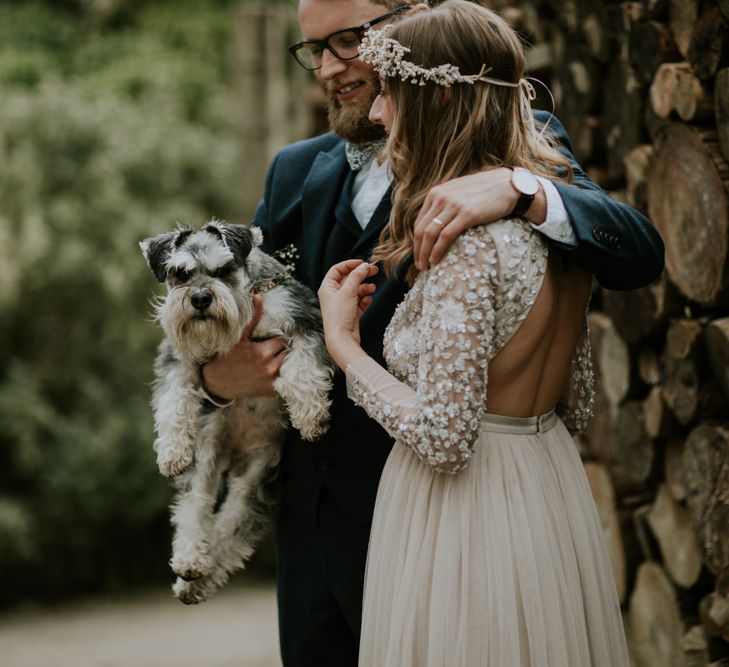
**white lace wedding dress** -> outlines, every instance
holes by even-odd
[[[547,265],[547,246],[542,237],[523,221],[510,220],[472,229],[459,238],[441,264],[421,275],[396,312],[386,332],[384,347],[389,373],[369,357],[346,368],[350,395],[397,440],[386,464],[378,491],[367,562],[360,656],[361,667],[623,667],[629,664],[620,610],[608,555],[590,489],[568,428],[579,431],[592,413],[592,377],[586,328],[571,367],[570,387],[557,411],[540,417],[516,418],[487,414],[487,372],[489,363],[524,321],[539,292]]]

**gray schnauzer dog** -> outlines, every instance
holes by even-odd
[[[171,520],[175,529],[170,564],[177,578],[172,591],[186,604],[201,602],[225,583],[231,573],[245,564],[267,526],[275,506],[274,483],[284,431],[289,422],[306,440],[314,440],[327,431],[333,363],[324,346],[321,315],[314,294],[290,276],[283,265],[259,249],[262,238],[261,230],[213,220],[199,230],[184,228],[141,241],[140,245],[149,266],[158,280],[167,284],[167,294],[155,304],[156,316],[165,334],[156,359],[152,401],[157,436],[154,447],[160,472],[171,479],[177,491],[171,509]],[[237,343],[254,314],[253,297],[260,293],[264,310],[251,336],[257,340],[281,335],[287,343],[287,353],[273,388],[279,396],[239,399],[222,406],[202,390],[201,365],[218,355],[227,353]]]

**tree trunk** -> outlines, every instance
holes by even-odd
[[[627,347],[621,347],[619,338],[609,317],[602,313],[594,312],[588,316],[593,367],[595,378],[595,396],[594,417],[589,423],[584,436],[588,453],[599,460],[606,461],[611,458],[614,450],[614,430],[612,426],[619,401],[615,401],[613,396],[626,393],[630,378],[626,375],[617,378],[612,382],[617,385],[606,393],[604,387],[606,382],[610,385],[610,379],[603,379],[601,369],[609,364],[611,354],[607,351],[611,349],[618,351],[611,353],[619,359],[616,369],[621,372],[628,372],[629,357]],[[605,353],[601,352],[604,339],[607,339]],[[610,343],[611,339],[617,339],[617,343]]]
[[[698,625],[691,628],[682,638],[681,645],[683,660],[682,667],[709,667],[709,659],[708,642],[703,627]]]
[[[626,195],[627,203],[633,207],[643,212],[647,212],[647,195],[646,191],[647,183],[647,177],[653,154],[653,146],[649,144],[641,144],[632,149],[626,156],[624,160],[625,165],[627,186],[626,189]]]
[[[658,541],[661,553],[666,569],[673,580],[685,589],[694,585],[698,579],[702,565],[702,556],[693,533],[689,512],[672,498],[666,486],[662,485],[659,489],[656,499],[647,518],[650,526]]]
[[[729,184],[729,166],[718,153],[715,132],[699,132],[681,124],[671,123],[666,126],[651,166],[648,182],[648,201],[651,218],[661,234],[666,247],[666,264],[673,282],[685,296],[704,305],[712,305],[719,299],[726,284],[727,238],[729,231],[729,200],[726,189]]]
[[[729,0],[717,0],[717,3],[719,7],[724,15],[726,19],[729,19]]]
[[[726,404],[729,405],[729,317],[715,320],[706,327],[706,333],[705,337],[707,350],[710,363],[710,367],[716,378],[725,400]]]
[[[637,574],[635,588],[630,600],[630,624],[632,645],[636,661],[636,667],[682,667],[680,644],[683,629],[678,605],[673,587],[660,565],[652,562],[645,562],[640,567]]]
[[[690,64],[685,62],[664,62],[658,69],[650,88],[649,95],[653,111],[661,118],[668,118],[674,109],[682,120],[707,123],[713,121],[715,113],[714,108],[714,101],[708,90],[695,74],[692,69]]]
[[[701,79],[708,79],[714,76],[720,65],[725,64],[729,39],[729,30],[727,22],[718,7],[711,7],[704,12],[697,23],[692,37],[687,58],[697,76]]]
[[[729,67],[720,70],[717,74],[715,81],[715,87],[714,98],[717,129],[719,147],[724,160],[729,161]]]
[[[646,432],[644,421],[644,410],[642,401],[627,401],[620,406],[612,423],[614,433],[613,442],[613,452],[607,464],[614,476],[616,485],[623,491],[642,488],[651,474],[654,458],[654,444]]]
[[[697,416],[701,385],[701,361],[699,357],[702,332],[702,328],[700,324],[692,320],[683,319],[674,321],[668,330],[665,349],[663,354],[662,393],[664,399],[679,421],[684,425],[689,423]]]
[[[692,71],[680,71],[678,75],[677,87],[675,94],[675,108],[678,115],[682,120],[706,123],[713,121],[714,117],[714,100],[705,87]]]
[[[650,83],[661,63],[676,61],[681,58],[668,27],[656,21],[639,21],[633,24],[630,37],[630,62],[639,80],[645,83]]]
[[[664,401],[660,387],[654,386],[651,390],[648,396],[644,401],[644,421],[647,434],[653,439],[660,438],[664,438],[675,434],[678,430],[678,426],[675,418]]]
[[[625,170],[624,159],[635,145],[642,142],[644,134],[642,121],[644,102],[644,84],[637,76],[630,62],[629,55],[630,29],[631,21],[628,3],[624,3],[614,18],[618,32],[619,49],[608,66],[608,75],[604,85],[604,110],[603,123],[606,141],[608,169],[612,176],[623,177]]]
[[[646,287],[637,290],[625,291],[618,291],[602,290],[603,307],[612,320],[618,332],[627,343],[634,344],[651,335],[663,327],[669,318],[678,314],[682,303],[674,288],[670,284],[664,275],[655,282]]]
[[[564,15],[560,14],[562,30],[556,31],[553,37],[553,48],[552,89],[560,119],[572,137],[578,137],[585,115],[589,113],[595,101],[597,74],[596,65],[590,57],[582,37],[570,30]],[[577,158],[582,162],[591,156],[581,154],[578,147]]]
[[[709,423],[704,423],[695,428],[689,435],[686,442],[683,456],[687,495],[687,503],[696,535],[703,552],[704,561],[711,571],[715,574],[729,567],[729,501],[729,426]]]
[[[630,388],[630,378],[631,372],[629,351],[625,342],[619,334],[611,318],[601,313],[592,313],[589,319],[589,326],[593,345],[595,364],[595,371],[598,376],[598,381],[601,385],[611,405],[616,407],[626,397]]]
[[[712,637],[717,637],[722,636],[726,639],[729,639],[729,600],[725,595],[715,592],[704,597],[699,606],[699,611],[703,626],[707,634]]]
[[[682,56],[686,58],[688,53],[695,27],[698,20],[698,4],[697,0],[669,0],[669,25],[677,47]]]
[[[660,383],[661,375],[660,362],[656,351],[652,346],[648,345],[640,350],[638,357],[639,377],[646,385],[655,385]]]
[[[683,451],[684,445],[683,441],[675,439],[669,442],[665,447],[664,464],[664,472],[666,485],[673,498],[678,501],[683,501],[686,497],[686,487],[683,457]]]
[[[651,107],[657,116],[661,118],[668,118],[675,108],[676,100],[676,93],[678,86],[678,78],[679,72],[690,70],[690,64],[683,62],[678,62],[668,63],[664,62],[657,70],[654,78],[649,90],[649,96]]]
[[[612,483],[606,469],[601,465],[593,463],[585,463],[584,467],[592,492],[609,552],[613,573],[620,602],[624,603],[626,592],[626,564],[625,553],[615,501],[615,496]]]

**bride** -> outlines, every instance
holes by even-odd
[[[380,481],[369,547],[359,665],[369,667],[571,666],[621,667],[629,664],[619,605],[601,529],[585,474],[570,434],[583,428],[592,411],[592,377],[585,317],[592,276],[568,261],[524,220],[516,217],[468,230],[456,240],[441,263],[420,274],[412,264],[413,225],[428,190],[438,183],[488,167],[507,166],[554,178],[570,176],[568,164],[534,125],[529,109],[530,85],[525,79],[522,48],[513,30],[492,11],[467,0],[447,0],[432,11],[417,13],[382,31],[367,34],[360,56],[380,73],[382,89],[370,116],[390,133],[386,151],[396,184],[391,218],[371,259],[390,274],[406,272],[412,287],[390,322],[384,342],[386,369],[366,354],[359,344],[358,319],[369,304],[374,287],[366,281],[379,267],[353,259],[331,267],[319,291],[328,349],[347,377],[350,396],[396,439]]]

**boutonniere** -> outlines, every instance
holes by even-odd
[[[298,250],[294,244],[291,243],[273,252],[272,255],[275,259],[281,263],[289,274],[293,276],[296,268],[296,262],[301,258]]]

